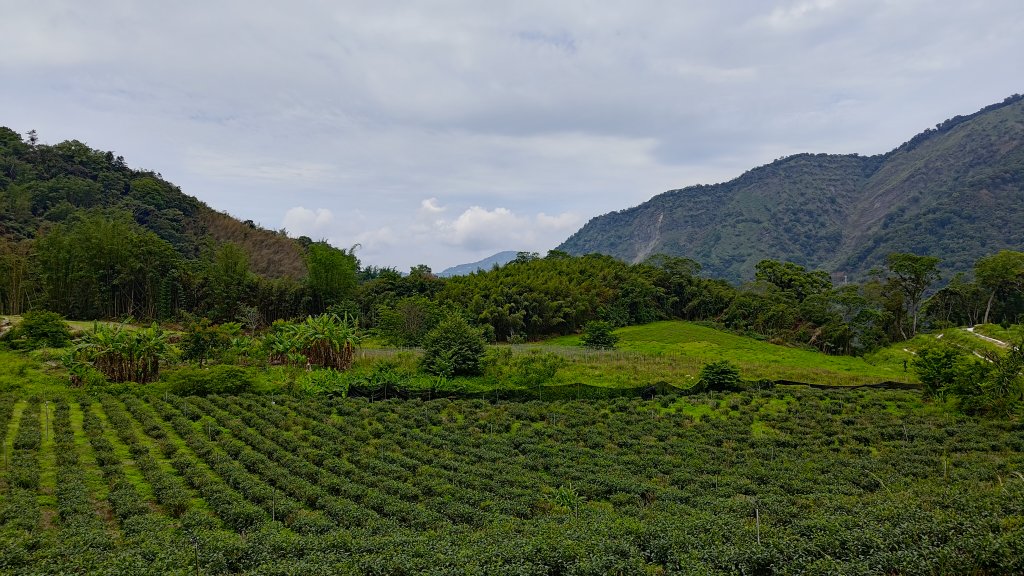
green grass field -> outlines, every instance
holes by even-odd
[[[1000,340],[1011,344],[1019,342],[1024,336],[1024,325],[1010,325],[1007,329],[997,324],[981,324],[974,327],[976,333]]]
[[[620,338],[618,351],[592,352],[580,349],[578,335],[557,338],[528,347],[564,353],[572,359],[570,366],[560,371],[558,379],[564,381],[577,379],[592,384],[614,386],[663,381],[686,388],[695,378],[704,364],[724,358],[739,365],[743,378],[750,380],[766,379],[830,385],[859,385],[891,381],[900,382],[916,382],[912,371],[903,371],[903,360],[913,358],[909,352],[888,349],[865,357],[831,356],[816,351],[777,345],[687,322],[666,321],[623,328],[616,331]]]

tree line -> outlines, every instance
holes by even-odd
[[[939,258],[897,252],[861,283],[835,282],[828,274],[788,262],[765,260],[757,265],[754,280],[738,285],[703,275],[698,261],[659,254],[633,265],[600,254],[573,257],[564,252],[522,253],[508,265],[449,279],[437,278],[426,265],[415,266],[408,272],[362,265],[353,249],[341,249],[304,237],[292,241],[247,222],[243,227],[255,236],[269,235],[294,247],[300,273],[271,277],[259,252],[245,243],[244,229],[236,242],[218,242],[196,215],[209,209],[152,172],[129,169],[121,157],[72,141],[50,146],[39,144],[33,132],[25,139],[7,127],[0,130],[0,314],[19,314],[29,310],[51,310],[73,319],[134,319],[189,323],[204,318],[215,324],[235,321],[257,330],[279,319],[299,319],[324,313],[357,318],[360,326],[394,346],[419,346],[431,329],[453,314],[482,329],[491,342],[517,342],[580,332],[588,322],[601,321],[617,327],[665,319],[700,321],[772,341],[813,347],[830,354],[859,354],[912,337],[923,328],[982,323],[1017,323],[1024,312],[1024,252],[1004,251],[978,259],[971,272],[958,274],[941,285]]]

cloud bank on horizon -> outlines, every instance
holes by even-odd
[[[939,1],[935,0],[660,1],[621,5],[527,0],[504,5],[456,0],[432,4],[301,0],[283,5],[263,0],[157,3],[0,0],[0,32],[6,43],[0,54],[0,123],[23,133],[36,128],[45,143],[74,138],[124,155],[131,166],[151,168],[215,208],[273,227],[348,247],[358,243],[363,262],[404,268],[424,262],[437,270],[504,250],[548,250],[593,216],[635,205],[664,190],[731,179],[747,169],[795,152],[881,153],[945,118],[974,111],[1023,89],[1024,5],[1019,0]]]

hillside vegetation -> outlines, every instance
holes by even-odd
[[[752,170],[731,181],[665,192],[638,206],[594,218],[557,248],[573,254],[604,253],[634,263],[658,252],[697,260],[708,274],[734,281],[752,279],[755,265],[763,259],[784,260],[829,272],[836,278],[860,278],[895,251],[942,257],[943,271],[968,271],[978,258],[1004,249],[1019,250],[1024,242],[1024,97],[1014,96],[971,115],[947,120],[886,154],[868,157],[856,155],[798,154]]]
[[[231,242],[243,248],[255,273],[271,278],[286,277],[299,280],[306,272],[300,243],[282,234],[261,228],[250,221],[243,223],[225,214],[217,212],[152,171],[129,168],[123,157],[108,151],[95,150],[75,139],[52,145],[38,144],[33,133],[24,142],[20,134],[0,125],[0,237],[9,241],[32,239],[50,227],[67,221],[83,210],[125,213],[142,227],[168,243],[184,258],[195,258],[211,246]]]

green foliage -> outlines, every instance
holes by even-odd
[[[924,386],[925,396],[940,396],[960,379],[965,377],[965,363],[971,362],[967,357],[967,353],[960,347],[949,345],[934,345],[919,350],[911,363],[921,382]]]
[[[779,262],[772,260],[763,260],[755,266],[755,279],[773,284],[798,302],[803,302],[807,297],[822,293],[832,288],[832,284],[827,272],[819,271],[808,272],[805,267],[789,262]]]
[[[738,366],[727,360],[720,360],[706,364],[701,368],[695,388],[699,391],[732,391],[741,389],[740,372]]]
[[[982,323],[987,324],[994,304],[998,306],[1002,305],[1004,309],[999,316],[1004,322],[1008,317],[1013,319],[1013,308],[1022,309],[1019,305],[1024,288],[1024,252],[1004,250],[996,254],[984,257],[978,260],[975,265],[975,274],[978,284],[989,294]],[[1014,300],[1018,301],[1018,306],[1014,307]]]
[[[35,268],[42,294],[49,308],[72,318],[114,318],[134,314],[148,318],[156,317],[162,279],[179,266],[179,258],[170,245],[132,220],[130,214],[119,212],[106,213],[92,212],[82,214],[54,227],[36,242]]]
[[[210,359],[227,349],[230,344],[230,336],[218,326],[212,325],[209,318],[191,319],[185,327],[185,332],[181,339],[180,344],[183,359],[196,362],[201,368]]]
[[[89,364],[111,382],[132,382],[142,384],[154,381],[159,377],[160,364],[166,357],[168,353],[166,334],[155,324],[148,328],[136,330],[126,329],[124,325],[95,324],[93,330],[85,333],[76,344],[75,350],[64,359],[71,375],[72,384],[79,385],[84,383],[89,374],[76,368],[79,364]]]
[[[355,350],[360,341],[360,336],[354,322],[347,317],[341,318],[333,314],[322,314],[318,316],[309,316],[303,322],[291,323],[279,321],[273,324],[270,332],[263,338],[263,346],[268,355],[271,364],[309,365],[343,371],[351,367]]]
[[[938,267],[941,260],[937,257],[929,256],[921,256],[909,253],[892,253],[887,256],[887,266],[889,274],[889,282],[902,297],[903,306],[911,323],[909,337],[913,337],[917,332],[919,312],[924,293],[939,277],[939,271]]]
[[[482,369],[481,363],[486,350],[485,341],[479,330],[473,327],[461,316],[453,314],[445,318],[433,329],[424,336],[423,341],[424,354],[421,362],[424,370],[431,374],[448,377],[480,374]]]
[[[442,312],[439,306],[433,301],[423,296],[410,296],[399,300],[390,306],[382,306],[378,309],[376,331],[387,344],[400,347],[415,347],[421,344],[425,335],[438,324],[442,317]]]
[[[923,403],[918,392],[902,390],[822,390],[787,386],[768,391],[694,394],[678,397],[510,402],[455,400],[370,402],[363,398],[232,395],[81,398],[81,403],[0,395],[0,429],[8,430],[8,462],[0,511],[5,547],[0,551],[5,573],[33,575],[54,565],[67,573],[258,574],[670,574],[689,571],[715,575],[771,573],[779,565],[792,573],[1021,574],[1021,503],[1024,492],[1019,428],[990,419],[950,413],[943,403]]]
[[[613,349],[620,338],[613,333],[613,327],[610,323],[602,321],[591,321],[586,324],[581,339],[582,345],[594,349]]]
[[[298,378],[297,382],[300,393],[312,396],[324,395],[345,397],[348,393],[350,383],[343,372],[328,368],[306,371]]]
[[[18,324],[3,337],[12,348],[28,350],[46,346],[47,347],[62,348],[71,343],[71,332],[64,318],[59,313],[42,310],[33,310],[26,313]]]
[[[173,393],[184,396],[204,396],[214,394],[238,394],[251,391],[255,384],[255,380],[250,370],[243,367],[227,365],[217,365],[204,368],[185,366],[166,373],[162,379]]]
[[[920,350],[913,362],[914,368],[925,387],[926,394],[933,396],[950,395],[956,397],[961,408],[968,413],[991,414],[1004,417],[1014,413],[1024,400],[1024,340],[1017,345],[1001,352],[988,349],[981,351],[981,360],[968,355],[961,349],[950,346],[936,346]]]
[[[313,300],[311,312],[323,313],[331,306],[351,298],[356,286],[356,276],[359,264],[354,254],[355,248],[347,251],[332,247],[325,242],[315,242],[306,247],[306,263],[308,271],[306,282]]]
[[[559,369],[568,364],[565,358],[555,353],[532,350],[522,353],[515,353],[507,348],[497,348],[488,352],[484,361],[484,373],[493,383],[495,388],[532,388],[544,385],[553,380]]]

